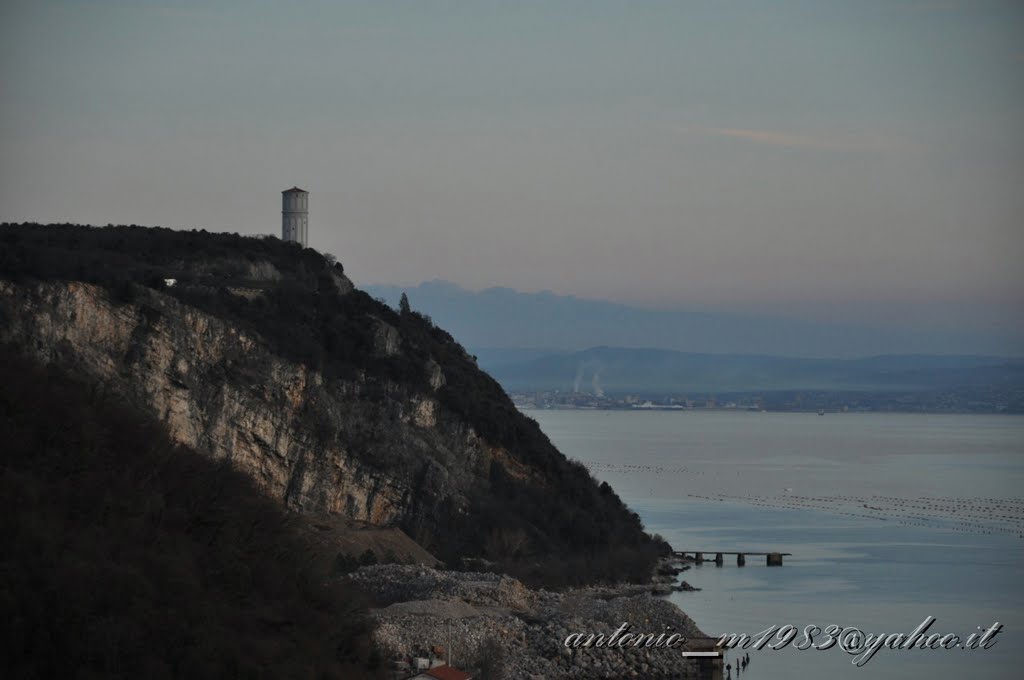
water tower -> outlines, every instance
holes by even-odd
[[[297,187],[282,191],[282,239],[286,241],[295,241],[304,247],[308,245],[308,192]]]

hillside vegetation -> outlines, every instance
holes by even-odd
[[[37,367],[2,347],[0,403],[0,496],[5,500],[0,519],[0,598],[8,630],[0,642],[0,674],[8,678],[379,678],[380,660],[371,645],[371,628],[359,597],[338,579],[329,577],[333,561],[300,531],[300,518],[289,516],[240,473],[169,441],[161,428],[95,385],[85,385],[52,368]]]

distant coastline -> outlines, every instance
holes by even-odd
[[[651,412],[752,412],[846,414],[850,413],[955,414],[988,414],[1017,415],[1024,414],[1024,397],[1019,390],[1003,393],[980,388],[934,392],[843,392],[789,391],[766,393],[729,393],[718,395],[681,395],[677,394],[629,395],[605,395],[552,391],[509,391],[509,395],[517,407],[523,410],[585,410]]]

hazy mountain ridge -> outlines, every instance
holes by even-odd
[[[971,354],[1018,355],[1024,348],[1017,340],[967,328],[958,332],[829,324],[794,319],[682,310],[653,309],[549,293],[525,293],[499,286],[473,293],[447,281],[435,280],[414,286],[370,285],[363,289],[396,307],[401,293],[408,293],[413,309],[426,313],[452,332],[474,353],[490,348],[578,351],[597,346],[645,348],[654,347],[687,352],[773,355],[791,357],[826,357],[847,358],[899,354]]]

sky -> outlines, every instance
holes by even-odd
[[[434,0],[290,3],[5,0],[0,11],[0,220],[154,225],[256,234],[280,233],[280,191],[295,185],[310,191],[310,246],[337,255],[357,284],[411,284],[440,277],[471,289],[499,286],[659,306],[946,329],[970,325],[1006,335],[1008,353],[1023,354],[1024,284],[1024,2],[997,0],[636,1],[450,2]]]

